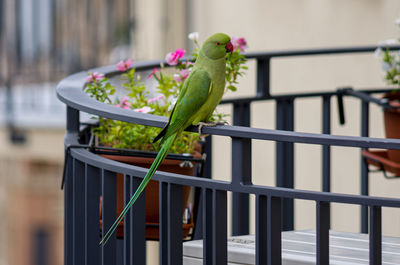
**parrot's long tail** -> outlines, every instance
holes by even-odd
[[[154,174],[161,163],[162,163],[166,156],[170,147],[174,141],[177,135],[177,132],[165,140],[158,154],[144,178],[137,189],[132,197],[119,216],[100,242],[100,244],[105,244],[109,239],[112,235],[116,229],[118,225],[122,220],[130,208],[135,202],[145,188],[148,183]]]

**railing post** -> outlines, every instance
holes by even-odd
[[[202,190],[203,210],[203,264],[206,265],[212,265],[213,259],[212,257],[213,253],[213,223],[212,225],[213,220],[212,213],[213,215],[212,206],[212,190],[205,188]]]
[[[268,198],[263,195],[257,195],[256,198],[256,236],[255,234],[256,240],[256,265],[262,265],[267,264],[268,256],[268,228],[267,230],[268,224]]]
[[[372,265],[381,265],[382,263],[382,211],[380,206],[371,206],[370,209],[370,220],[369,243],[369,256],[370,262],[368,262]]]
[[[83,245],[84,239],[84,207],[82,203],[77,203],[84,201],[84,175],[85,171],[83,163],[79,162],[72,158],[69,152],[65,152],[66,169],[65,190],[65,207],[64,252],[64,259],[65,265],[79,264],[83,264],[85,255],[81,251],[85,249]],[[67,106],[66,117],[67,122],[66,125],[66,129],[68,133],[78,133],[79,129],[79,111],[71,107]],[[83,260],[77,260],[79,258],[83,258]]]
[[[257,59],[257,96],[260,97],[266,97],[270,96],[270,65],[271,57],[263,57],[265,58],[261,58]]]
[[[159,264],[162,265],[167,265],[168,263],[168,183],[159,181],[159,220],[160,224],[159,235],[160,239],[159,250]]]
[[[131,265],[132,247],[130,237],[131,239],[131,226],[129,225],[131,221],[132,216],[132,212],[130,209],[126,214],[123,221],[124,221],[123,248],[123,265]],[[132,195],[131,192],[131,184],[132,178],[128,175],[124,175],[124,207],[127,205]]]
[[[100,264],[99,227],[99,223],[100,217],[99,213],[100,185],[100,171],[99,169],[89,165],[86,165],[85,176],[85,202],[84,200],[85,208],[85,265],[96,265]]]
[[[168,233],[168,265],[177,265],[182,264],[182,257],[183,253],[182,240],[183,235],[182,234],[182,186],[170,183],[168,185]]]
[[[368,137],[369,135],[369,103],[365,101],[362,101],[361,110],[361,136]],[[367,164],[365,159],[361,156],[361,195],[368,195],[369,191],[368,164]],[[361,232],[364,233],[368,233],[368,207],[362,204],[361,209]]]
[[[316,214],[317,218],[316,223],[316,261],[317,265],[329,264],[329,237],[330,215],[330,203],[326,202],[317,201],[316,209],[317,208]]]
[[[331,171],[330,173],[331,165],[330,160],[331,156],[330,147],[329,145],[323,145],[322,148],[323,153],[322,154],[322,161],[323,159],[322,166],[322,173],[323,177],[322,184],[322,190],[325,192],[330,192],[330,183]],[[324,96],[323,99],[323,108],[322,131],[323,134],[330,134],[331,132],[331,97],[329,96]]]
[[[323,145],[322,148],[322,191],[327,192],[331,192],[331,149],[329,145]],[[323,108],[322,129],[322,134],[331,134],[331,96],[323,96],[323,103],[322,110]],[[328,228],[330,228],[330,221],[329,217],[327,221],[328,223]],[[328,211],[330,211],[330,204],[328,203],[327,207],[329,208]]]
[[[206,138],[205,149],[206,159],[204,165],[204,169],[202,169],[204,173],[204,177],[207,178],[211,178],[212,174],[212,137],[211,135],[207,137]]]
[[[124,220],[124,265],[146,264],[145,231],[145,189],[140,195],[135,203],[127,213]],[[124,178],[124,200],[126,205],[134,194],[142,179],[133,176],[125,175]]]
[[[232,185],[251,184],[251,139],[239,138],[232,137]],[[244,193],[232,193],[232,236],[242,235],[249,234],[249,195]],[[240,104],[234,104],[234,110],[233,121],[234,125],[245,126],[250,126],[250,103],[242,103]]]
[[[73,240],[72,264],[77,265],[81,265],[85,264],[85,203],[85,164],[82,162],[75,159],[73,161],[73,236],[72,240]]]
[[[116,202],[117,204],[116,195],[116,173],[106,170],[102,170],[102,238],[112,225],[116,219]],[[116,252],[117,248],[116,236],[115,234],[110,237],[107,243],[102,245],[101,260],[101,265],[113,264],[116,262],[117,256]]]
[[[71,107],[67,106],[67,113],[66,111],[67,119],[66,128],[67,132],[76,132],[76,134],[79,130],[79,111]]]
[[[279,187],[294,188],[294,144],[289,142],[276,142],[276,185]],[[276,129],[281,130],[294,131],[294,104],[293,99],[287,98],[288,99],[277,100],[276,123]],[[294,229],[294,208],[292,199],[283,199],[282,220],[283,231],[289,231]]]
[[[146,217],[145,200],[145,190],[144,190],[130,210],[132,212],[131,219],[129,224],[131,233],[130,238],[132,250],[131,251],[131,264],[138,265],[146,264],[146,225],[145,221]],[[139,186],[143,179],[132,176],[131,179],[131,197],[133,195]]]
[[[338,109],[339,123],[342,125],[346,124],[345,123],[344,104],[343,101],[343,96],[344,92],[343,89],[338,89],[337,92],[337,99]]]
[[[70,155],[66,153],[67,159],[64,161],[68,164],[64,166],[69,169],[66,174],[65,180],[64,191],[64,265],[73,265],[73,258],[72,260],[73,252],[73,209],[74,211],[73,204],[73,159]]]
[[[268,256],[268,265],[278,265],[282,264],[282,240],[281,236],[282,230],[282,218],[281,220],[282,214],[281,215],[282,207],[282,199],[278,197],[270,197],[269,200],[267,220],[268,230],[267,235],[268,233],[268,240],[267,244],[268,252],[267,250]]]
[[[223,190],[214,190],[213,193],[213,238],[213,264],[216,265],[223,264],[227,264],[227,192]]]

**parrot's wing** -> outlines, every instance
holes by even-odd
[[[209,95],[212,85],[211,79],[209,75],[206,70],[200,69],[195,69],[190,75],[184,84],[180,94],[174,107],[169,120],[167,124],[157,137],[153,140],[156,141],[164,136],[163,140],[168,138],[168,137],[176,132],[184,126],[191,117],[193,117],[200,108],[206,101]]]

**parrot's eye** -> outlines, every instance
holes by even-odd
[[[219,46],[222,44],[219,42],[217,42],[216,45]]]

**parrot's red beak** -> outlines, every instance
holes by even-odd
[[[233,46],[231,42],[228,42],[225,47],[226,48],[226,52],[233,52]]]

